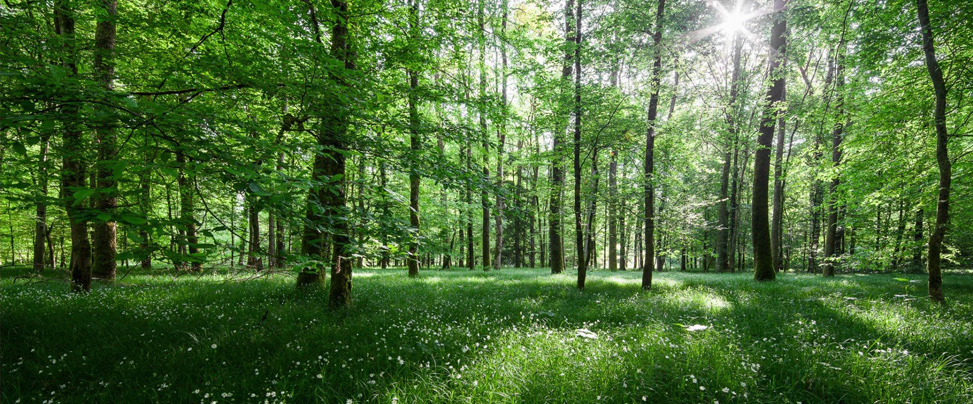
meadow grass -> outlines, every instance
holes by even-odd
[[[545,269],[488,271],[426,270],[417,280],[408,278],[404,270],[357,270],[352,309],[329,311],[326,295],[297,293],[291,273],[245,280],[241,274],[213,273],[201,276],[131,275],[113,285],[96,285],[91,295],[72,295],[62,277],[54,275],[39,281],[12,280],[27,271],[4,270],[0,284],[0,402],[128,403],[332,402],[429,403],[637,402],[700,403],[764,402],[777,403],[973,402],[973,275],[946,275],[944,289],[950,302],[944,309],[928,302],[921,275],[844,275],[831,279],[787,273],[771,283],[755,283],[749,274],[657,273],[652,291],[640,291],[639,273],[596,271],[589,275],[587,291],[576,291],[572,274],[550,275]]]

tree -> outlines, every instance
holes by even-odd
[[[414,233],[410,242],[407,260],[409,277],[415,277],[419,276],[419,232],[420,228],[419,209],[420,177],[414,161],[409,171],[409,182],[410,186],[409,209],[410,225]],[[422,144],[419,131],[420,122],[418,110],[418,95],[417,91],[420,73],[414,67],[406,70],[409,82],[408,103],[409,117],[410,149],[413,154],[412,158],[417,160]],[[419,30],[419,6],[417,0],[410,0],[408,31],[414,52],[418,44],[413,42],[418,40]]]
[[[772,83],[767,89],[764,108],[757,139],[758,147],[754,158],[752,218],[752,234],[754,265],[754,278],[759,281],[775,280],[776,273],[773,263],[773,256],[770,239],[768,194],[770,155],[775,126],[780,109],[779,103],[784,99],[785,76],[781,67],[786,46],[786,17],[784,13],[788,0],[775,0],[773,9],[775,18],[771,31],[771,53],[768,64],[768,76]]]
[[[922,38],[922,46],[927,68],[935,92],[934,122],[936,134],[936,158],[939,171],[939,184],[937,196],[936,222],[928,240],[927,255],[928,289],[931,300],[938,303],[943,303],[941,261],[942,245],[949,222],[949,211],[952,169],[948,154],[948,144],[949,136],[946,125],[946,113],[947,89],[942,71],[936,58],[936,54],[933,33],[926,0],[917,0],[917,10]]]
[[[72,283],[72,290],[76,292],[91,292],[91,247],[87,229],[88,221],[84,206],[86,197],[90,192],[87,188],[87,170],[84,162],[86,153],[83,133],[80,127],[80,109],[78,103],[64,102],[60,106],[60,113],[62,121],[62,140],[64,149],[61,173],[61,187],[64,192],[65,209],[70,223],[71,245],[70,268]],[[75,27],[74,10],[69,7],[69,1],[64,0],[54,3],[55,28],[62,46],[61,64],[69,76],[78,77],[78,48]],[[65,98],[69,98],[78,94],[65,94]],[[78,91],[72,87],[67,91]]]
[[[643,262],[641,286],[643,290],[651,289],[655,249],[654,235],[655,229],[654,192],[654,153],[659,97],[661,82],[662,48],[662,40],[665,5],[665,0],[659,0],[655,17],[655,30],[652,35],[653,41],[653,63],[651,75],[651,90],[647,116],[648,127],[646,135],[646,144],[644,160],[644,180],[643,190],[644,208],[643,212],[644,224],[644,238],[645,254]]]

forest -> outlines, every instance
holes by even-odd
[[[973,402],[973,0],[3,0],[0,14],[0,402],[720,402]]]

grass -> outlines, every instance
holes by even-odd
[[[948,275],[944,287],[951,304],[943,309],[928,303],[924,283],[896,280],[904,275],[845,275],[833,279],[787,274],[772,283],[754,283],[748,274],[657,273],[652,292],[640,292],[638,272],[591,272],[586,292],[575,291],[573,275],[551,275],[541,269],[482,272],[427,270],[417,279],[407,278],[404,270],[362,270],[355,273],[354,308],[340,311],[326,310],[326,296],[297,294],[291,274],[243,281],[223,273],[199,277],[133,274],[115,286],[97,285],[89,296],[71,295],[64,280],[55,278],[29,284],[12,279],[25,271],[4,270],[0,293],[0,402],[167,403],[289,402],[475,403],[562,402],[780,403],[973,402],[973,275]],[[903,276],[917,282],[922,276]]]

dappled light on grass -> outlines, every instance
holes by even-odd
[[[228,275],[172,278],[167,276],[132,276],[116,286],[98,285],[90,296],[72,295],[58,282],[13,285],[4,277],[0,384],[4,403],[16,396],[26,402],[265,402],[512,402],[838,402],[969,402],[973,395],[969,374],[973,360],[973,307],[969,296],[958,297],[945,312],[923,301],[895,298],[908,285],[913,296],[925,292],[887,276],[821,278],[787,275],[774,284],[755,284],[747,274],[699,275],[660,272],[650,293],[639,290],[639,272],[592,272],[585,292],[574,289],[572,275],[552,276],[542,270],[464,271],[429,271],[412,280],[402,270],[356,270],[355,303],[351,310],[327,311],[326,296],[297,294],[290,274],[243,281]],[[957,288],[973,281],[956,277]],[[924,320],[935,315],[935,325]]]

